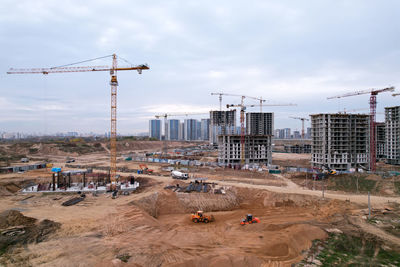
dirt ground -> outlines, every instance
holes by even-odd
[[[96,196],[88,195],[84,201],[69,207],[64,207],[60,204],[74,196],[65,194],[47,194],[39,193],[34,195],[18,194],[0,197],[1,203],[0,212],[12,209],[21,211],[24,215],[41,220],[47,219],[61,224],[61,228],[53,233],[45,240],[39,243],[31,243],[23,247],[16,247],[0,258],[0,263],[14,266],[29,265],[58,266],[138,266],[289,266],[302,260],[315,239],[325,239],[328,235],[326,230],[337,226],[337,222],[342,220],[347,216],[358,212],[366,206],[335,200],[323,200],[317,196],[273,192],[265,190],[265,186],[242,183],[237,186],[230,185],[231,182],[216,181],[227,186],[227,195],[210,195],[206,193],[176,193],[163,188],[167,185],[174,184],[176,180],[160,176],[149,176],[141,179],[144,186],[138,193],[119,197],[113,201],[108,194]],[[191,222],[190,213],[200,209],[214,216],[216,221],[208,224],[195,224]],[[261,220],[259,224],[240,226],[240,219],[249,212]]]
[[[279,165],[285,167],[293,167],[291,166],[299,167],[303,167],[305,168],[310,167],[311,155],[312,154],[306,154],[286,153],[272,153],[272,161],[274,165]]]
[[[332,229],[349,233],[360,231],[373,235],[387,246],[397,250],[400,239],[390,223],[397,218],[400,211],[391,209],[391,221],[383,214],[378,220],[385,222],[385,228],[379,228],[379,222],[370,225],[364,218],[368,201],[366,195],[332,191],[324,192],[324,199],[319,189],[309,190],[289,177],[244,170],[239,171],[216,168],[190,168],[190,174],[194,177],[208,177],[207,182],[216,183],[225,189],[226,194],[196,193],[185,193],[175,192],[164,187],[178,183],[183,186],[189,182],[173,180],[167,172],[161,172],[161,164],[146,164],[157,173],[153,175],[135,175],[141,185],[138,191],[127,196],[122,195],[112,200],[110,194],[86,195],[85,200],[73,206],[65,207],[61,204],[77,195],[65,194],[39,193],[23,194],[18,190],[32,182],[51,182],[51,170],[38,170],[12,174],[0,174],[0,213],[15,210],[37,222],[48,220],[57,226],[47,233],[45,238],[11,246],[6,251],[0,251],[0,265],[19,266],[200,266],[291,266],[306,258],[314,240],[326,240]],[[73,155],[76,160],[73,164],[106,167],[109,163],[106,145],[103,152],[99,151]],[[309,164],[309,155],[303,154],[274,153],[274,164],[285,166],[296,166]],[[381,211],[390,203],[400,203],[399,197],[373,195],[371,201],[374,209]],[[43,148],[43,152],[34,152],[50,158],[55,165],[64,167],[68,153],[54,153]],[[215,222],[204,224],[192,223],[190,213],[201,210],[215,217]],[[259,224],[241,226],[240,221],[248,212],[261,219]],[[123,157],[119,157],[118,167],[137,169],[140,163],[124,161]],[[155,144],[138,146],[128,143],[126,151],[152,149]],[[2,227],[0,234],[8,233],[7,226]],[[126,176],[130,173],[118,173]]]
[[[25,196],[2,197],[1,211],[11,209],[20,210],[26,216],[41,219],[45,218],[61,224],[61,229],[55,232],[49,240],[40,243],[28,245],[25,249],[16,249],[12,252],[13,257],[3,258],[4,263],[19,265],[68,266],[109,266],[118,255],[130,255],[128,263],[134,266],[256,266],[275,262],[287,266],[302,259],[302,251],[307,250],[314,239],[324,239],[327,235],[322,225],[328,227],[331,215],[343,212],[347,209],[335,201],[320,202],[312,197],[279,194],[256,189],[232,188],[232,193],[235,197],[225,203],[225,207],[216,205],[219,201],[211,200],[207,194],[197,193],[178,195],[162,188],[169,183],[153,181],[152,185],[140,193],[111,200],[109,195],[89,196],[83,202],[71,207],[63,207],[59,204],[72,196],[65,195],[59,196],[38,194],[31,198],[24,200]],[[190,212],[200,208],[206,211],[216,209],[208,213],[215,215],[216,222],[207,224],[193,224],[190,219]],[[238,222],[247,213],[251,213],[260,218],[261,224],[241,226]],[[151,207],[159,210],[156,216],[151,216],[145,206],[146,202]],[[195,199],[202,204],[189,207],[188,203],[192,203]]]

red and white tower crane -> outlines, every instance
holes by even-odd
[[[392,86],[393,87],[389,87],[381,89],[371,89],[360,91],[358,91],[341,95],[326,98],[331,99],[340,98],[359,95],[368,94],[370,94],[370,98],[369,102],[370,106],[370,167],[371,171],[376,171],[376,126],[376,106],[377,104],[376,97],[379,93],[388,92],[393,92],[396,88]]]
[[[111,187],[115,187],[116,177],[116,156],[117,152],[116,148],[117,128],[117,88],[118,84],[117,77],[117,71],[133,70],[137,70],[140,75],[144,69],[145,70],[150,68],[146,65],[142,64],[142,65],[122,67],[118,67],[117,54],[106,56],[74,63],[61,66],[57,67],[47,68],[33,68],[15,69],[11,68],[6,74],[42,74],[46,75],[52,73],[61,73],[82,72],[105,71],[109,71],[110,73],[111,79],[110,83],[111,87],[111,120],[110,143],[110,179],[112,184]],[[112,57],[112,66],[71,66],[87,62],[107,58]],[[118,57],[128,63],[130,63],[124,59],[120,57]]]

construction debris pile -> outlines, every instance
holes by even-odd
[[[190,182],[187,186],[187,184],[182,185],[178,184],[174,185],[169,185],[163,188],[165,189],[172,190],[173,192],[192,193],[190,192],[206,193],[221,194],[225,194],[226,192],[224,188],[216,188],[217,183],[213,183],[199,182],[197,180],[194,182]]]
[[[29,217],[22,215],[19,211],[13,210],[6,210],[0,214],[0,251],[7,251],[10,246],[21,244],[36,243],[42,242],[46,239],[48,235],[54,232],[60,228],[61,224],[59,223],[48,220],[44,220],[38,223],[37,224],[37,219]]]

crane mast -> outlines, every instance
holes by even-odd
[[[142,64],[142,65],[122,67],[118,67],[117,54],[87,60],[58,67],[46,68],[29,68],[17,69],[11,68],[6,74],[42,74],[46,75],[52,73],[86,72],[101,71],[109,71],[110,73],[111,98],[110,139],[110,177],[111,187],[115,189],[116,183],[116,161],[117,149],[116,145],[117,133],[117,88],[118,84],[117,77],[117,71],[128,70],[137,70],[140,75],[143,70],[149,69],[148,65]],[[107,57],[112,57],[112,66],[76,66],[70,67],[73,65],[105,58],[109,58]]]
[[[305,135],[305,133],[304,128],[305,130],[304,124],[305,120],[309,121],[309,119],[301,117],[291,117],[289,118],[301,120],[302,122],[302,139],[304,139]]]
[[[110,142],[110,177],[111,183],[116,181],[116,162],[117,150],[116,146],[117,130],[117,88],[118,84],[117,77],[117,59],[115,54],[113,54],[112,69],[110,70],[111,82],[110,80],[111,90],[111,109]]]

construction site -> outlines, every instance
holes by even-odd
[[[77,67],[73,66],[35,69],[10,69],[9,74],[110,71],[111,103],[110,138],[50,138],[14,141],[1,141],[0,146],[0,232],[0,265],[9,266],[273,266],[324,266],[337,265],[400,266],[400,222],[399,107],[385,107],[385,123],[378,124],[375,119],[376,109],[376,96],[381,93],[394,91],[394,87],[367,90],[334,97],[338,98],[364,94],[371,94],[369,114],[339,112],[310,114],[310,118],[289,117],[301,121],[302,130],[297,139],[287,140],[274,138],[275,114],[281,111],[264,111],[273,107],[297,106],[292,103],[265,104],[265,98],[217,92],[210,94],[218,97],[220,110],[212,110],[200,121],[187,118],[192,112],[154,114],[155,120],[149,120],[149,136],[144,138],[117,136],[117,71],[135,70],[140,73],[151,68],[147,65],[119,66],[117,55],[113,54],[111,67]],[[311,121],[311,139],[305,139],[305,124]],[[222,104],[226,97],[240,100],[235,104]],[[251,108],[260,108],[259,112],[247,111]],[[183,123],[176,119],[170,117],[185,118]],[[248,100],[258,101],[249,105]]]

